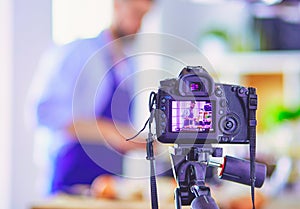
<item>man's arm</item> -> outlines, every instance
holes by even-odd
[[[126,141],[126,139],[131,137],[137,133],[131,128],[127,125],[119,123],[117,124],[113,123],[110,119],[101,118],[96,120],[80,120],[74,121],[71,125],[67,127],[67,132],[73,136],[73,138],[77,139],[80,141],[84,142],[103,143],[108,144],[118,150],[125,152],[134,149],[144,149],[145,147],[144,139],[140,137],[135,139],[134,142]]]

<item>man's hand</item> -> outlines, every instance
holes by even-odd
[[[137,149],[145,149],[146,140],[140,137],[138,137],[132,141],[126,141],[126,139],[132,137],[136,133],[132,128],[127,125],[119,123],[114,123],[113,121],[106,119],[102,118],[97,120],[80,120],[74,121],[71,125],[67,127],[67,131],[73,136],[80,141],[84,142],[103,143],[116,149],[122,152],[126,152],[130,150]]]

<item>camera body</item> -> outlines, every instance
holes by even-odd
[[[188,144],[234,143],[239,144],[245,144],[249,143],[249,138],[255,136],[256,130],[256,121],[257,97],[255,88],[246,88],[242,86],[225,84],[219,83],[215,83],[213,79],[203,67],[197,66],[184,67],[177,80],[176,78],[164,80],[160,82],[160,87],[157,94],[157,110],[155,118],[156,122],[156,133],[159,141],[163,143]]]

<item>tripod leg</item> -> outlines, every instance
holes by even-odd
[[[175,209],[181,209],[182,207],[181,200],[180,189],[178,188],[176,188],[174,192],[175,198]]]

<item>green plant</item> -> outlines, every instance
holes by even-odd
[[[300,119],[300,106],[296,106],[295,108],[289,108],[282,104],[274,103],[276,104],[269,105],[263,115],[262,121],[266,129],[274,128],[274,126],[276,126],[283,123],[283,122],[290,121],[294,121]]]

